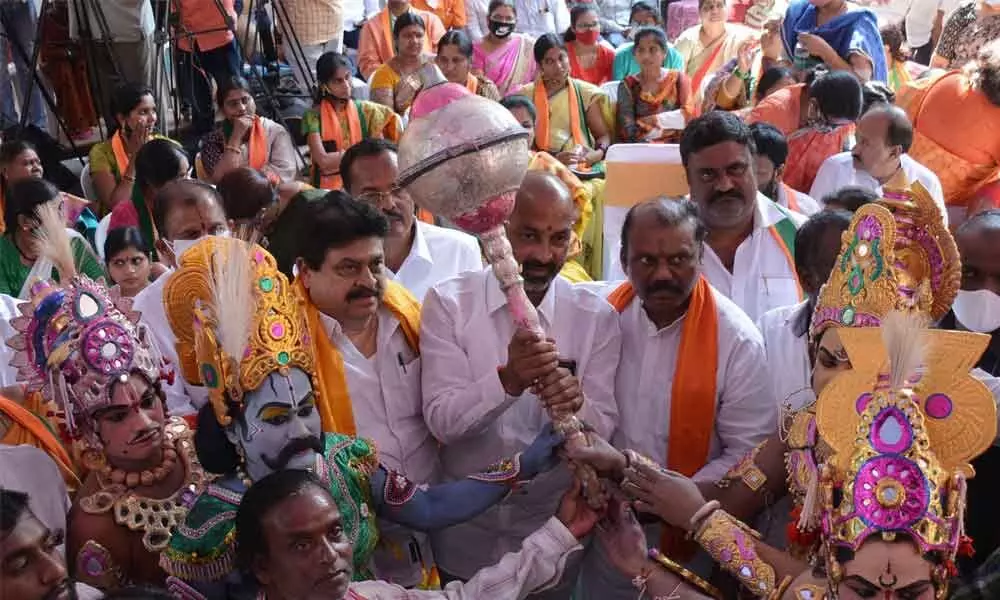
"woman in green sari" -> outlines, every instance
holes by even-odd
[[[40,255],[35,232],[39,225],[39,208],[50,203],[62,204],[62,196],[58,189],[43,179],[28,178],[16,182],[9,187],[5,210],[6,233],[0,237],[0,293],[27,300],[30,285],[37,279],[58,279],[53,263]],[[83,237],[72,229],[66,229],[70,237],[77,270],[93,279],[102,278],[105,274],[100,262]]]

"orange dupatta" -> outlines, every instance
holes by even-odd
[[[802,212],[797,197],[797,192],[792,188],[783,182],[781,184],[788,203],[788,208],[801,214]]]
[[[262,171],[267,164],[268,152],[268,145],[265,131],[260,117],[258,115],[254,120],[250,133],[248,143],[248,163],[251,168],[258,171]]]
[[[111,145],[119,173],[119,176],[124,176],[129,166],[129,159],[128,154],[126,151],[124,141],[120,128],[112,137],[111,141]]]
[[[361,125],[357,105],[353,100],[347,100],[346,115],[349,129],[347,142],[345,146],[340,121],[331,102],[326,101],[320,102],[320,127],[323,141],[334,141],[340,149],[345,150],[349,147],[362,141]],[[319,188],[330,190],[338,190],[343,188],[343,182],[339,173],[331,175],[319,175]]]
[[[692,476],[708,462],[716,411],[716,383],[718,363],[718,313],[711,287],[704,275],[699,275],[698,281],[693,289],[683,325],[671,389],[670,426],[667,453],[667,468],[688,477]],[[619,313],[623,312],[635,298],[635,291],[630,282],[624,282],[609,295],[608,300]],[[661,547],[666,554],[668,550],[676,557],[683,547],[684,533],[665,526],[661,539]]]
[[[382,36],[384,45],[389,50],[389,55],[383,59],[383,63],[387,61],[395,55],[395,47],[392,35],[392,29],[389,9],[387,6],[379,16],[380,20]]]
[[[542,149],[548,149],[538,144],[538,139],[547,146],[550,140],[549,134],[550,124],[548,93],[540,76],[534,84],[534,102],[537,112],[535,139],[538,147]],[[568,95],[570,128],[573,142],[577,145],[587,145],[587,140],[581,127],[579,102],[577,96],[577,91],[571,78],[567,83],[566,91]],[[556,152],[561,152],[565,148],[558,148]]]
[[[356,435],[356,425],[342,355],[333,344],[322,323],[318,309],[310,300],[300,277],[294,282],[294,289],[303,303],[318,383],[318,407],[324,432],[339,433],[352,436]],[[419,352],[419,333],[420,303],[399,283],[388,280],[382,302],[397,318],[409,345],[415,352]]]
[[[12,420],[14,424],[24,429],[19,435],[14,436],[14,431],[9,431],[2,441],[6,444],[13,445],[25,444],[34,446],[47,453],[56,464],[68,486],[73,489],[77,489],[81,486],[79,479],[74,469],[72,461],[68,452],[53,432],[49,430],[40,417],[14,401],[0,395],[0,411]]]
[[[691,81],[692,89],[692,93],[696,96],[698,95],[702,81],[708,73],[711,66],[715,61],[725,44],[725,40],[723,39],[712,53],[710,57],[698,68],[692,77]]]
[[[467,77],[466,88],[474,95],[476,95],[478,90],[478,80],[475,76],[470,73]]]

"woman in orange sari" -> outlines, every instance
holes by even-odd
[[[789,156],[782,181],[795,190],[808,193],[820,165],[830,156],[850,149],[853,144],[854,123],[860,116],[863,99],[861,84],[852,73],[845,71],[828,72],[821,70],[813,72],[811,82],[784,88],[763,99],[750,113],[747,122],[767,122],[778,128],[788,138]]]
[[[907,113],[913,125],[914,139],[908,154],[939,176],[949,214],[949,222],[955,225],[965,220],[967,209],[981,187],[996,180],[1000,171],[1000,40],[981,48],[977,59],[964,69],[910,82],[900,89],[896,101]]]
[[[748,40],[756,38],[758,34],[753,30],[742,25],[733,23],[727,23],[727,5],[725,0],[699,0],[699,8],[700,24],[690,28],[681,33],[675,41],[675,47],[684,59],[687,75],[691,80],[692,89],[699,105],[702,97],[703,87],[725,64],[736,58],[740,47]]]
[[[462,30],[453,30],[446,33],[438,42],[435,62],[448,81],[466,86],[472,93],[488,99],[496,101],[500,100],[501,95],[496,85],[482,74],[471,72],[473,52],[473,45],[468,35]]]

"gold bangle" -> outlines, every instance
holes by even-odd
[[[230,152],[237,154],[241,154],[242,153],[241,148],[234,146],[230,145],[226,145],[225,147],[225,151]]]
[[[657,548],[651,548],[648,553],[648,557],[655,563],[667,571],[679,577],[685,582],[693,586],[706,595],[710,596],[718,600],[724,600],[720,591],[699,576],[665,556]]]
[[[792,577],[786,575],[781,582],[773,592],[768,596],[767,600],[780,600],[783,596],[792,582]],[[821,598],[821,596],[817,596],[817,598]]]
[[[756,596],[767,598],[776,588],[776,575],[773,567],[758,557],[756,544],[759,534],[727,513],[723,510],[717,510],[704,520],[694,537],[701,547],[722,567],[737,578],[743,586]]]

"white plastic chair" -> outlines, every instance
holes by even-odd
[[[619,85],[621,82],[618,80],[606,82],[600,85],[601,90],[608,96],[613,104],[617,105],[617,97]]]
[[[96,230],[94,239],[97,252],[102,260],[106,260],[104,255],[105,251],[105,244],[110,227],[111,215],[110,213],[100,220]]]
[[[99,198],[91,176],[91,167],[89,163],[81,170],[80,179],[80,183],[85,199],[95,204],[99,203]]]

